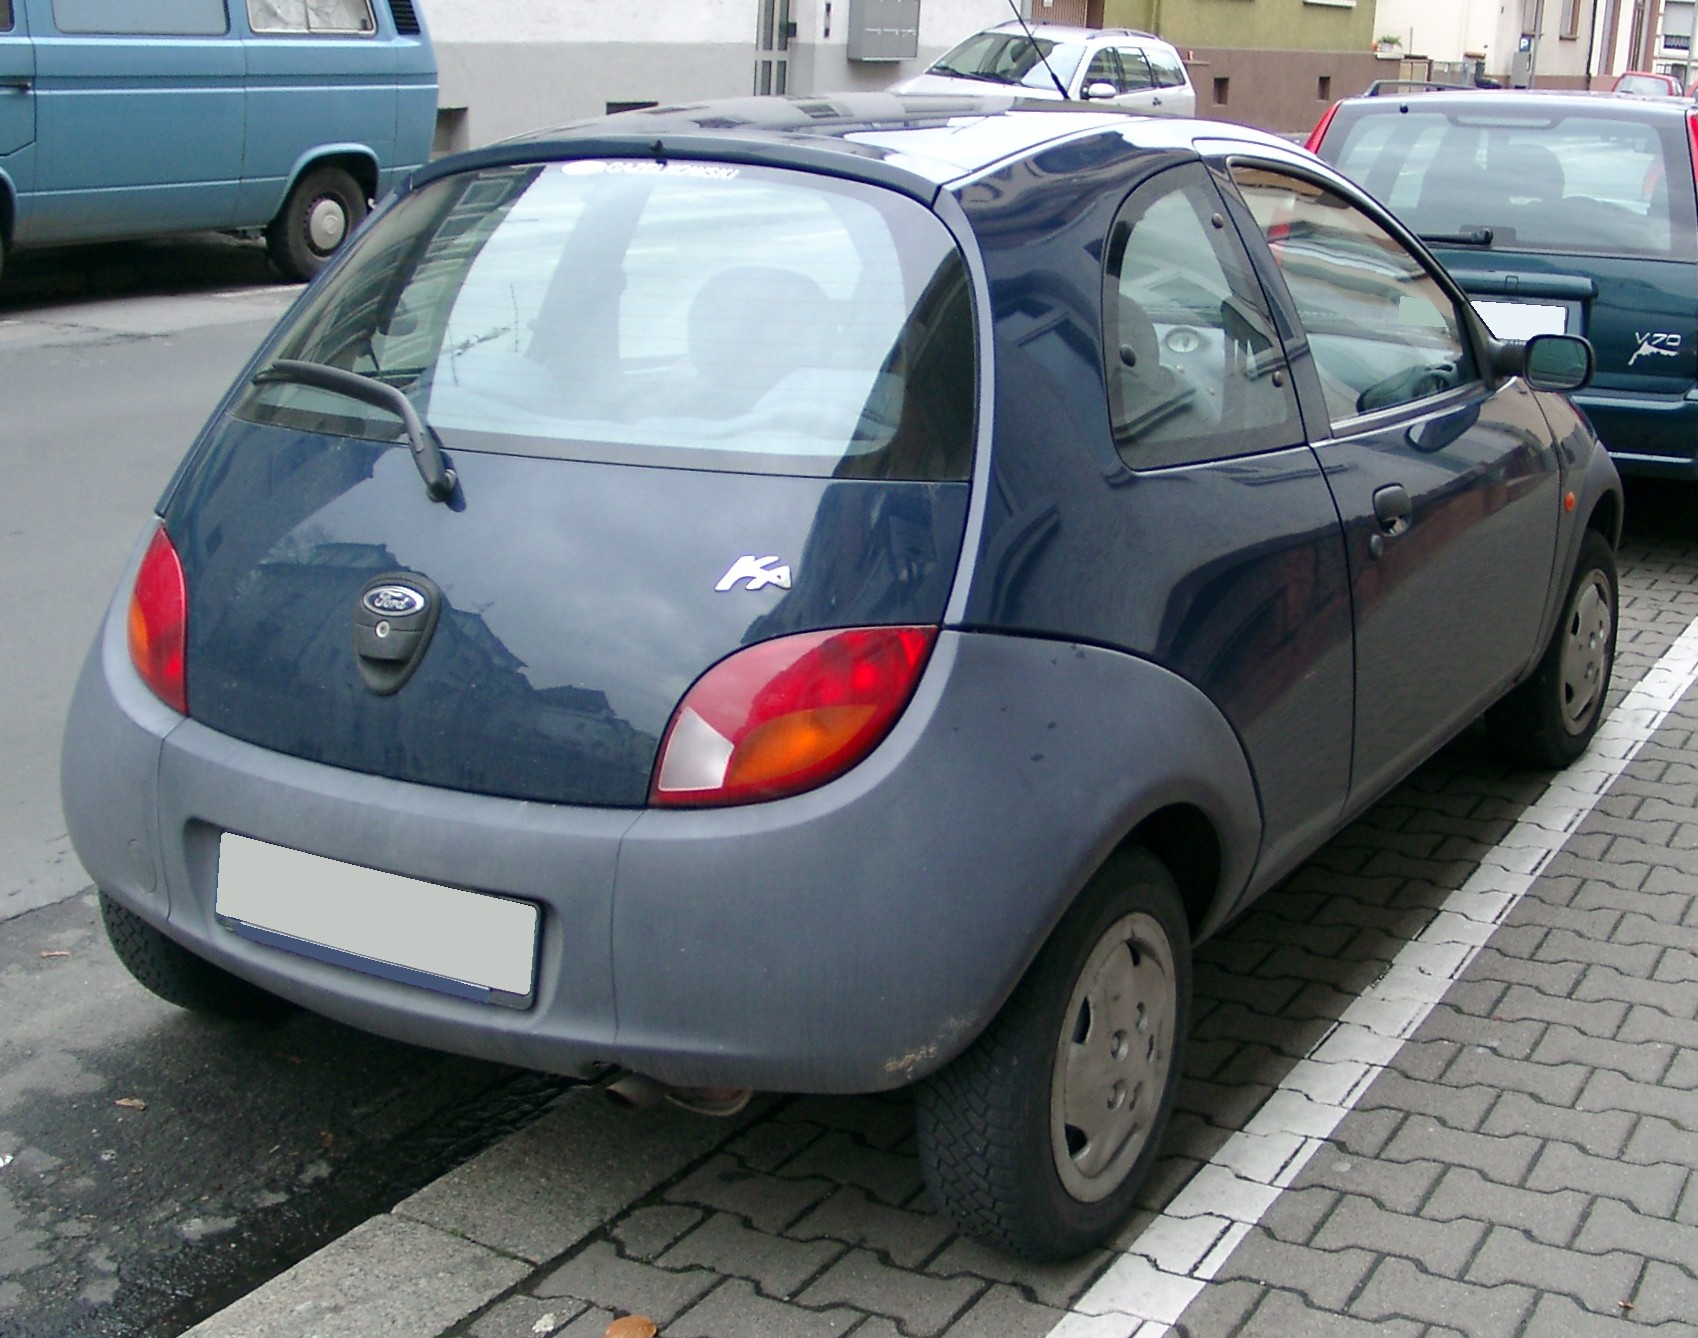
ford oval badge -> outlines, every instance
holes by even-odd
[[[367,610],[380,617],[403,617],[420,612],[426,607],[427,599],[423,593],[408,586],[397,584],[384,584],[368,590],[363,594],[362,603]]]

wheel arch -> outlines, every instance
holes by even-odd
[[[1176,883],[1194,941],[1211,921],[1211,912],[1226,899],[1230,891],[1223,886],[1223,862],[1222,839],[1216,823],[1202,807],[1191,803],[1172,803],[1143,818],[1122,840],[1113,853],[1141,847],[1162,863]]]
[[[376,153],[366,145],[346,144],[317,146],[307,151],[297,160],[273,203],[272,218],[284,208],[294,189],[308,173],[323,167],[335,167],[346,171],[364,192],[368,201],[376,200],[379,184],[379,165]]]
[[[1585,528],[1600,533],[1608,541],[1612,548],[1619,546],[1623,523],[1623,508],[1621,496],[1617,490],[1605,489],[1599,496],[1587,516]]]
[[[0,252],[9,252],[12,246],[16,222],[16,192],[12,182],[4,171],[0,171]]]

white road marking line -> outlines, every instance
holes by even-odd
[[[1237,1134],[1233,1135],[1050,1332],[1049,1338],[1163,1338],[1281,1194],[1291,1184],[1483,948],[1500,924],[1698,679],[1698,624],[1695,620],[1604,720],[1587,754],[1554,778],[1456,892],[1450,894],[1425,930],[1400,950],[1380,980],[1354,1002]]]

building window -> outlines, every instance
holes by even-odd
[[[1581,18],[1581,0],[1563,0],[1561,11],[1559,35],[1562,39],[1575,40],[1578,36]]]

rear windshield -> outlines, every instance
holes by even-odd
[[[1338,149],[1327,143],[1323,154],[1392,208],[1419,235],[1442,242],[1490,229],[1492,248],[1692,259],[1695,255],[1692,171],[1683,117],[1629,118],[1597,112],[1532,117],[1421,109],[1414,98],[1403,113],[1361,115],[1348,126]]]
[[[433,182],[380,218],[289,328],[275,356],[329,364],[375,377],[401,389],[449,448],[664,466],[882,479],[959,480],[970,472],[975,396],[973,325],[964,265],[947,229],[919,203],[875,187],[778,169],[672,161],[584,160],[485,170]],[[279,382],[247,389],[236,410],[242,417],[314,431],[393,438],[400,425],[389,415],[323,390]]]

